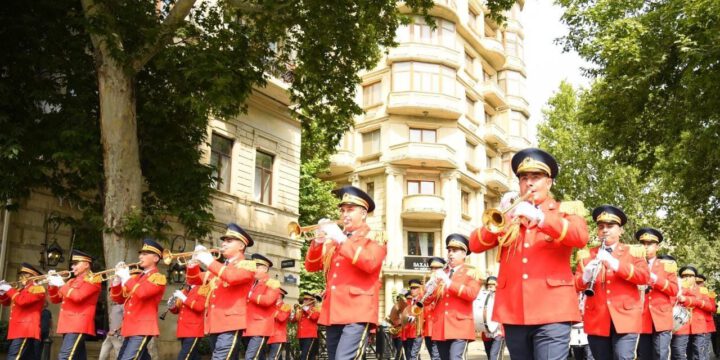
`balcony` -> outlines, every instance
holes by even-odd
[[[408,142],[390,146],[388,151],[381,156],[380,161],[396,165],[403,165],[418,166],[434,168],[457,168],[458,165],[455,159],[455,151],[449,145],[434,143],[412,143]]]
[[[488,58],[486,60],[492,64],[504,64],[506,58],[503,45],[500,41],[492,37],[484,37],[480,39],[481,46],[486,50],[482,55]]]
[[[353,152],[346,150],[338,150],[335,154],[331,155],[330,160],[330,167],[331,175],[336,175],[346,173],[352,171],[355,167],[356,156]]]
[[[508,145],[512,150],[512,151],[516,152],[526,148],[530,147],[531,145],[530,141],[522,136],[510,135],[509,137],[508,135],[509,145]]]
[[[460,67],[459,58],[460,60],[459,51],[440,45],[418,43],[414,43],[403,43],[396,47],[390,49],[387,58],[387,64],[390,65],[395,62],[410,61],[416,61],[446,65],[456,69]]]
[[[487,143],[494,144],[500,147],[504,147],[508,145],[507,140],[507,133],[504,128],[499,125],[496,121],[490,121],[486,122],[484,129],[484,138]]]
[[[459,98],[437,93],[430,93],[410,91],[394,92],[390,93],[388,101],[387,110],[388,114],[394,114],[420,116],[429,116],[438,118],[451,119],[456,120],[462,115],[463,107]]]
[[[508,177],[502,172],[498,169],[494,168],[487,168],[483,170],[483,180],[486,186],[495,190],[500,193],[505,192],[509,190],[508,182]]]
[[[518,96],[512,95],[508,95],[507,98],[508,104],[510,108],[516,111],[523,112],[527,116],[529,116],[529,104],[525,98]]]
[[[443,198],[435,195],[418,194],[414,195],[408,195],[403,198],[402,218],[406,219],[423,220],[443,220],[446,214],[445,209],[445,204]]]
[[[498,86],[496,82],[492,81],[485,81],[482,85],[481,91],[486,102],[495,108],[507,106],[507,102],[505,94],[503,90]]]

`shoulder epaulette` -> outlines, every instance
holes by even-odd
[[[709,293],[709,292],[708,288],[707,288],[703,286],[704,287],[700,287],[699,292],[700,290],[700,293],[704,295],[708,295]]]
[[[321,307],[319,305],[315,305],[317,306],[314,306],[314,310],[315,312],[319,312],[321,311]]]
[[[588,214],[587,210],[582,202],[578,200],[571,201],[563,201],[560,203],[559,210],[562,213],[584,217]]]
[[[581,261],[585,259],[590,258],[590,250],[586,247],[587,248],[583,248],[577,251],[577,254],[576,254],[578,261]]]
[[[207,296],[210,290],[210,285],[208,284],[204,284],[203,286],[202,284],[198,290],[198,295],[203,297]]]
[[[284,312],[287,312],[291,310],[291,308],[290,304],[285,303],[281,306],[280,310]]]
[[[673,273],[677,272],[678,268],[677,269],[677,264],[675,261],[671,260],[661,260],[663,264],[664,270],[669,273]]]
[[[709,296],[713,299],[715,299],[717,296],[716,292],[712,291],[709,291]]]
[[[45,289],[43,286],[39,285],[34,285],[30,287],[29,286],[28,291],[32,294],[38,294],[45,293]]]
[[[646,250],[644,246],[640,245],[628,245],[629,249],[629,252],[633,257],[644,258],[646,254]]]
[[[371,231],[367,234],[367,238],[372,240],[376,242],[381,245],[385,245],[387,242],[387,237],[385,232],[383,231]]]
[[[243,269],[251,271],[256,271],[256,262],[252,260],[240,260],[242,261],[238,261],[235,265],[235,267],[239,269]]]
[[[84,279],[87,282],[93,284],[97,284],[102,282],[102,276],[100,275],[91,274],[87,274]]]
[[[266,282],[266,286],[272,288],[272,289],[276,289],[280,288],[280,282],[276,279],[268,279]]]
[[[156,285],[162,286],[166,285],[167,281],[166,276],[160,273],[153,273],[147,280]]]

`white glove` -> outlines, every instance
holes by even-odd
[[[512,205],[513,201],[519,197],[518,193],[514,191],[509,191],[504,194],[501,199],[500,204],[500,210],[503,211],[507,209]]]
[[[5,293],[11,289],[12,287],[7,283],[3,283],[1,284],[0,285],[0,292]]]
[[[117,277],[123,285],[130,279],[130,274],[129,267],[125,266],[125,262],[121,262],[116,265],[116,269],[117,269],[115,273]]]
[[[307,305],[306,305],[302,307],[303,311],[307,311],[311,308]]]
[[[347,236],[343,232],[337,224],[337,223],[327,219],[321,219],[318,224],[320,225],[320,230],[329,238],[340,244],[347,240]]]
[[[650,273],[650,275],[651,283],[654,284],[656,283],[658,279],[657,280],[657,275],[653,273]]]
[[[597,258],[598,259],[603,262],[610,268],[614,271],[617,271],[619,268],[619,260],[618,260],[612,256],[612,254],[607,251],[601,249],[601,250],[598,251]]]
[[[55,274],[48,277],[48,283],[50,286],[61,287],[65,284],[64,280],[58,275]]]
[[[514,217],[522,216],[531,221],[536,222],[540,226],[544,221],[544,213],[539,209],[535,207],[531,204],[527,202],[522,202],[514,209],[513,214]]]
[[[415,316],[410,315],[410,316],[407,317],[407,322],[409,323],[413,323],[415,320]]]
[[[591,279],[593,274],[596,270],[596,269],[599,265],[599,261],[597,260],[591,260],[585,267],[582,276],[583,283],[589,283]]]
[[[213,263],[215,259],[214,257],[204,246],[198,245],[195,250],[194,254],[193,255],[194,259],[202,263],[206,266],[208,266],[212,263]],[[202,249],[197,250],[200,246]]]
[[[448,274],[443,271],[445,270],[440,269],[436,271],[437,276],[436,274],[437,279],[441,280],[446,284],[444,285],[449,286],[451,283],[451,279],[450,279]]]
[[[176,290],[173,292],[173,296],[179,299],[183,302],[185,302],[187,298],[187,296],[180,290]]]
[[[197,256],[196,256],[198,253],[207,251],[207,249],[205,246],[201,245],[196,245],[191,260],[197,260]]]

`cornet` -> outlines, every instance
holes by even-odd
[[[314,240],[316,236],[315,237],[315,233],[323,224],[318,224],[302,226],[298,223],[293,221],[293,222],[288,223],[287,227],[290,238],[294,240],[299,239],[306,241]],[[344,222],[341,220],[335,220],[334,222],[339,226],[343,226]]]
[[[110,279],[114,276],[116,271],[122,268],[128,268],[132,271],[134,267],[136,270],[140,270],[140,261],[135,263],[127,264],[119,264],[114,268],[109,269],[95,273],[91,273],[91,276],[100,276],[102,282],[106,281]]]
[[[175,259],[179,265],[184,265],[187,263],[187,259],[192,257],[196,252],[194,251],[178,253],[173,253],[168,249],[164,249],[162,255],[162,260],[165,265],[170,265]],[[216,259],[220,258],[222,251],[219,249],[213,248],[215,249],[208,249],[207,251],[213,254]]]
[[[47,274],[30,277],[23,280],[19,280],[12,282],[8,282],[2,281],[1,283],[5,283],[9,285],[14,288],[18,288],[24,286],[28,281],[32,281],[39,285],[47,283],[49,281],[49,277],[53,275],[58,275],[64,280],[68,280],[72,276],[72,272],[67,270],[57,272],[52,272]]]
[[[483,213],[482,218],[482,222],[483,226],[489,229],[493,228],[501,230],[505,227],[506,223],[505,217],[507,213],[516,207],[521,203],[528,200],[532,194],[531,192],[528,192],[522,196],[518,198],[506,209],[502,211],[494,208],[486,209]]]

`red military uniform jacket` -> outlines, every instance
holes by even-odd
[[[194,285],[204,285],[203,292],[207,293],[205,321],[204,329],[207,334],[215,334],[230,331],[247,329],[247,296],[254,279],[255,262],[251,260],[244,260],[244,253],[226,265],[218,261],[211,263],[207,271],[203,272],[198,264],[188,265],[186,272],[187,283]]]
[[[435,308],[434,304],[429,303],[424,305],[423,310],[424,321],[423,322],[423,337],[432,337],[432,330],[434,322],[434,308]]]
[[[417,327],[417,323],[418,319],[416,317],[415,321],[409,322],[406,321],[402,326],[400,339],[405,340],[410,339],[414,339],[418,337]],[[412,315],[410,312],[416,300],[414,299],[406,299],[407,309],[406,307],[407,314]]]
[[[76,333],[81,333],[95,336],[95,313],[96,307],[100,293],[102,280],[100,276],[93,276],[89,274],[80,278],[76,277],[69,280],[66,284],[61,287],[49,286],[48,290],[50,297],[50,301],[55,304],[62,303],[59,314],[57,330],[57,334]]]
[[[386,254],[386,247],[374,239],[369,237],[370,230],[366,223],[361,228],[357,229],[345,242],[339,245],[329,239],[323,244],[312,243],[306,254],[305,265],[306,271],[315,272],[323,270],[323,262],[327,260],[325,298],[323,302],[319,323],[325,325],[360,323],[378,324],[379,306],[379,280],[382,264]]]
[[[283,303],[275,306],[275,312],[273,313],[274,323],[274,329],[273,334],[268,340],[268,344],[281,343],[287,342],[287,324],[290,316],[291,306]]]
[[[551,198],[538,205],[545,215],[543,225],[527,228],[522,224],[514,244],[500,249],[499,270],[493,314],[493,319],[499,323],[519,325],[532,325],[571,321],[580,322],[581,318],[576,299],[577,295],[574,287],[572,270],[569,265],[573,247],[582,248],[587,244],[588,232],[585,220],[579,215],[581,204],[572,206],[575,202],[561,204]],[[472,232],[469,238],[469,247],[472,252],[480,253],[498,246],[498,237],[503,233],[495,234],[484,227]]]
[[[709,290],[705,286],[700,286],[699,291],[702,301],[700,306],[695,308],[698,310],[698,317],[705,320],[705,324],[704,333],[711,333],[715,331],[715,327],[714,323],[713,314],[716,312],[717,308],[714,298],[710,296]],[[695,313],[692,314],[695,316]]]
[[[644,253],[644,248],[629,246],[625,244],[617,243],[612,253],[612,257],[619,260],[619,267],[617,272],[602,265],[594,287],[595,295],[586,298],[584,314],[584,330],[588,335],[609,336],[611,328],[611,320],[618,334],[640,333],[642,329],[642,312],[643,306],[638,285],[643,285],[649,283],[649,273]],[[582,259],[578,264],[576,275],[576,285],[578,292],[583,290],[587,287],[582,281],[582,276],[585,265],[596,257],[599,248],[594,248],[589,251],[589,258],[586,254],[578,257]]]
[[[479,280],[479,274],[470,266],[464,264],[456,267],[449,286],[441,285],[432,296],[428,297],[426,303],[435,302],[435,307],[432,334],[432,340],[439,341],[458,339],[475,340],[475,330],[472,304],[480,290],[482,284]]]
[[[176,338],[200,338],[204,336],[204,314],[206,298],[205,294],[201,293],[202,286],[195,285],[189,290],[183,290],[183,292],[188,298],[183,302],[178,299],[175,306],[169,309],[172,314],[179,314],[177,323]]]
[[[166,285],[166,278],[163,274],[159,273],[157,267],[146,273],[134,274],[124,285],[119,284],[111,287],[110,292],[111,299],[118,304],[124,304],[123,321],[121,332],[122,337],[135,336],[155,336],[159,335],[158,317],[158,305],[162,299]]]
[[[653,325],[657,332],[672,330],[673,326],[673,307],[678,291],[677,266],[675,262],[670,260],[661,260],[656,258],[653,262],[650,272],[657,276],[657,281],[651,287],[650,291],[645,294],[644,305],[642,319],[642,334],[651,334],[653,330]]]
[[[278,280],[268,278],[266,273],[264,278],[255,282],[248,294],[247,301],[247,310],[248,314],[247,321],[247,327],[243,336],[258,336],[269,337],[273,335],[275,325],[273,315],[276,310],[275,304],[280,297],[280,284]]]
[[[680,301],[680,304],[686,307],[691,313],[691,318],[689,322],[677,330],[674,334],[677,335],[704,334],[708,325],[705,320],[701,315],[701,307],[709,308],[709,304],[706,304],[706,301],[700,293],[700,289],[697,285],[693,284],[688,287],[683,284],[681,291],[682,295],[685,297],[684,301]]]
[[[297,338],[318,338],[318,322],[321,311],[320,307],[314,306],[310,306],[307,311],[303,310],[301,305],[295,313],[295,318],[290,320],[298,323],[297,332]]]
[[[717,312],[716,293],[712,292],[709,292],[709,298],[713,310],[709,312],[706,312],[707,326],[707,332],[712,333],[716,331],[716,327],[713,315]]]
[[[29,338],[40,339],[40,319],[45,301],[45,290],[41,285],[27,284],[25,287],[19,290],[12,288],[3,295],[0,296],[0,304],[7,306],[11,306],[7,339],[9,340],[23,338]]]

